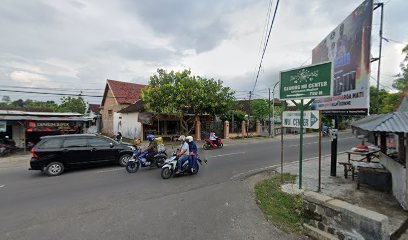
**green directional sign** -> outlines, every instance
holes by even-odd
[[[333,85],[333,70],[331,61],[325,63],[317,64],[309,66],[280,72],[280,99],[283,100],[308,99],[324,97],[328,97],[333,95],[332,87]]]
[[[294,127],[299,128],[300,126],[300,121],[301,111],[286,111],[284,112],[283,113],[283,117],[282,121],[283,123],[283,127]],[[303,128],[319,129],[319,111],[304,111],[303,114]]]

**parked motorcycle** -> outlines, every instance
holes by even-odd
[[[177,159],[176,153],[173,153],[172,157],[168,158],[165,162],[162,168],[161,175],[162,179],[167,179],[175,175],[175,172],[177,168],[177,163],[178,157]],[[198,159],[193,156],[189,156],[188,160],[183,162],[182,165],[181,172],[177,175],[197,174],[199,170],[199,166],[198,161],[200,162],[202,161]]]
[[[214,144],[212,140],[208,139],[206,139],[204,144],[203,147],[204,150],[215,149],[224,147],[223,146],[223,144],[221,138],[217,138],[217,144]]]
[[[12,153],[17,150],[17,148],[15,143],[12,139],[11,141],[6,135],[6,138],[0,140],[0,156],[4,156],[8,154]]]
[[[151,161],[147,161],[146,157],[148,153],[147,151],[143,152],[140,150],[136,150],[133,154],[132,158],[130,159],[129,160],[126,166],[126,168],[127,172],[132,173],[133,173],[137,172],[140,167],[152,167],[156,166],[158,168],[162,167],[164,164],[167,157],[166,152],[165,154],[165,149],[160,150],[156,155],[154,155]]]

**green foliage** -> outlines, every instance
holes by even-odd
[[[401,63],[400,68],[401,66],[401,71],[400,73],[396,75],[396,79],[394,79],[393,87],[401,91],[407,91],[408,89],[408,45],[404,47],[404,48],[402,51],[405,56],[404,61]]]
[[[285,231],[290,233],[297,232],[301,232],[300,225],[303,220],[303,198],[299,195],[291,195],[286,193],[281,190],[281,175],[274,175],[272,178],[262,181],[255,186],[256,199],[257,203],[263,212],[266,218]],[[284,183],[294,183],[296,177],[289,174],[284,174]]]
[[[384,89],[379,89],[381,90],[377,91],[376,87],[371,86],[373,87],[370,87],[370,113],[373,114],[389,113],[393,111],[393,110],[396,106],[399,100],[400,96],[400,94],[396,93],[393,94],[388,92]]]
[[[238,110],[231,110],[227,112],[219,115],[220,118],[223,122],[226,121],[232,122],[232,120],[237,123],[241,123],[245,118],[246,113],[244,111]]]
[[[48,101],[44,102],[40,101],[34,101],[29,99],[25,100],[20,99],[13,101],[9,101],[8,103],[2,102],[4,103],[0,103],[0,107],[7,108],[20,108],[39,109],[48,111],[53,112],[57,110],[58,106],[54,101]]]
[[[159,114],[170,114],[178,116],[181,124],[182,132],[186,134],[193,130],[188,128],[188,122],[191,122],[194,118],[185,119],[184,116],[188,113],[196,117],[203,114],[215,115],[224,113],[230,110],[235,99],[233,95],[235,93],[228,87],[224,87],[221,81],[192,75],[190,70],[185,70],[181,72],[168,72],[163,69],[158,69],[156,74],[150,77],[149,86],[143,90],[142,95],[143,102],[146,104],[147,109]],[[195,122],[192,123],[194,128]]]
[[[82,97],[77,97],[77,98],[68,96],[70,97],[65,97],[61,98],[62,103],[58,106],[57,111],[60,112],[72,112],[77,113],[84,114],[86,109],[86,105]]]
[[[257,119],[260,120],[268,120],[269,114],[272,118],[274,112],[275,118],[277,117],[275,116],[280,116],[282,112],[282,107],[280,106],[274,106],[274,109],[271,102],[270,111],[269,113],[269,106],[268,100],[264,99],[256,99],[252,101],[251,102],[251,115]]]

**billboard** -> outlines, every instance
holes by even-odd
[[[366,0],[360,5],[316,47],[312,50],[312,64],[315,64],[328,61],[332,61],[334,65],[333,97],[316,99],[311,108],[321,110],[328,112],[344,114],[356,114],[367,113],[369,106],[369,93],[370,61],[371,30],[372,22],[373,0]]]

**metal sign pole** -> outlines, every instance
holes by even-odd
[[[318,192],[322,191],[321,190],[321,154],[322,146],[321,148],[322,132],[322,115],[320,109],[319,111],[319,141],[318,152],[319,156],[318,159],[319,159],[318,164]]]
[[[300,137],[299,156],[299,189],[303,188],[302,187],[302,168],[303,150],[303,132],[304,118],[303,113],[304,115],[304,101],[302,98],[301,103],[299,106],[300,110]]]

